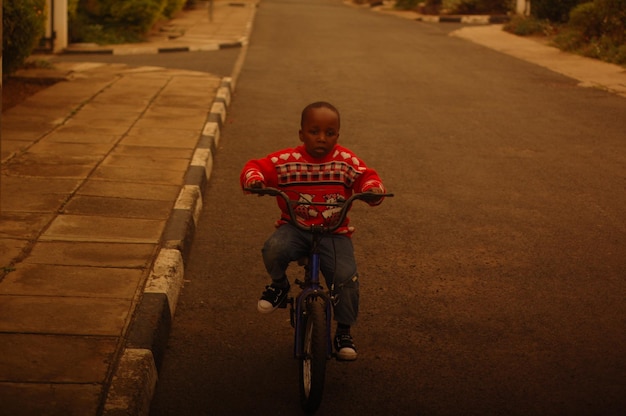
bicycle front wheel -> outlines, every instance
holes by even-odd
[[[301,404],[304,411],[308,413],[316,412],[321,402],[325,378],[325,373],[327,357],[327,326],[325,302],[319,298],[312,298],[307,301],[304,319],[303,320],[304,327],[303,340],[303,355],[300,359],[300,392]]]

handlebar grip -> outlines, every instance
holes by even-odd
[[[279,195],[280,190],[279,192],[277,189],[269,188],[252,188],[246,187],[242,190],[252,193],[260,195],[266,195],[275,196]]]
[[[395,195],[392,193],[384,193],[366,192],[362,192],[364,193],[357,194],[355,199],[359,199],[364,201],[367,202],[376,201],[384,197],[392,197]]]

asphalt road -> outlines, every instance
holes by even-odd
[[[401,415],[619,415],[626,411],[626,209],[626,100],[603,91],[578,87],[573,80],[449,35],[450,26],[407,21],[345,6],[336,0],[264,0],[258,12],[247,56],[223,132],[174,323],[151,415],[298,415],[297,371],[287,313],[280,310],[269,316],[256,313],[256,301],[267,281],[260,257],[260,248],[278,213],[271,199],[243,195],[238,187],[238,174],[245,161],[296,143],[301,107],[320,98],[335,103],[342,113],[341,142],[377,169],[396,197],[375,208],[356,206],[351,217],[358,230],[354,237],[361,276],[361,318],[354,332],[360,358],[354,363],[329,362],[325,397],[318,414]]]

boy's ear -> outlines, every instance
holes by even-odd
[[[301,142],[304,142],[303,134],[302,130],[299,130],[299,138]]]

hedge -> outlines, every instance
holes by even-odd
[[[555,22],[563,23],[568,21],[570,12],[573,8],[579,4],[585,3],[591,0],[531,0],[531,14],[540,19],[546,19]]]
[[[70,14],[70,42],[119,43],[140,41],[154,26],[159,21],[173,18],[186,4],[186,0],[73,0],[78,2],[74,16]]]
[[[2,66],[3,76],[7,76],[19,69],[37,46],[45,33],[45,28],[47,16],[46,5],[46,0],[3,0],[2,9],[3,30],[2,47],[3,47]]]

